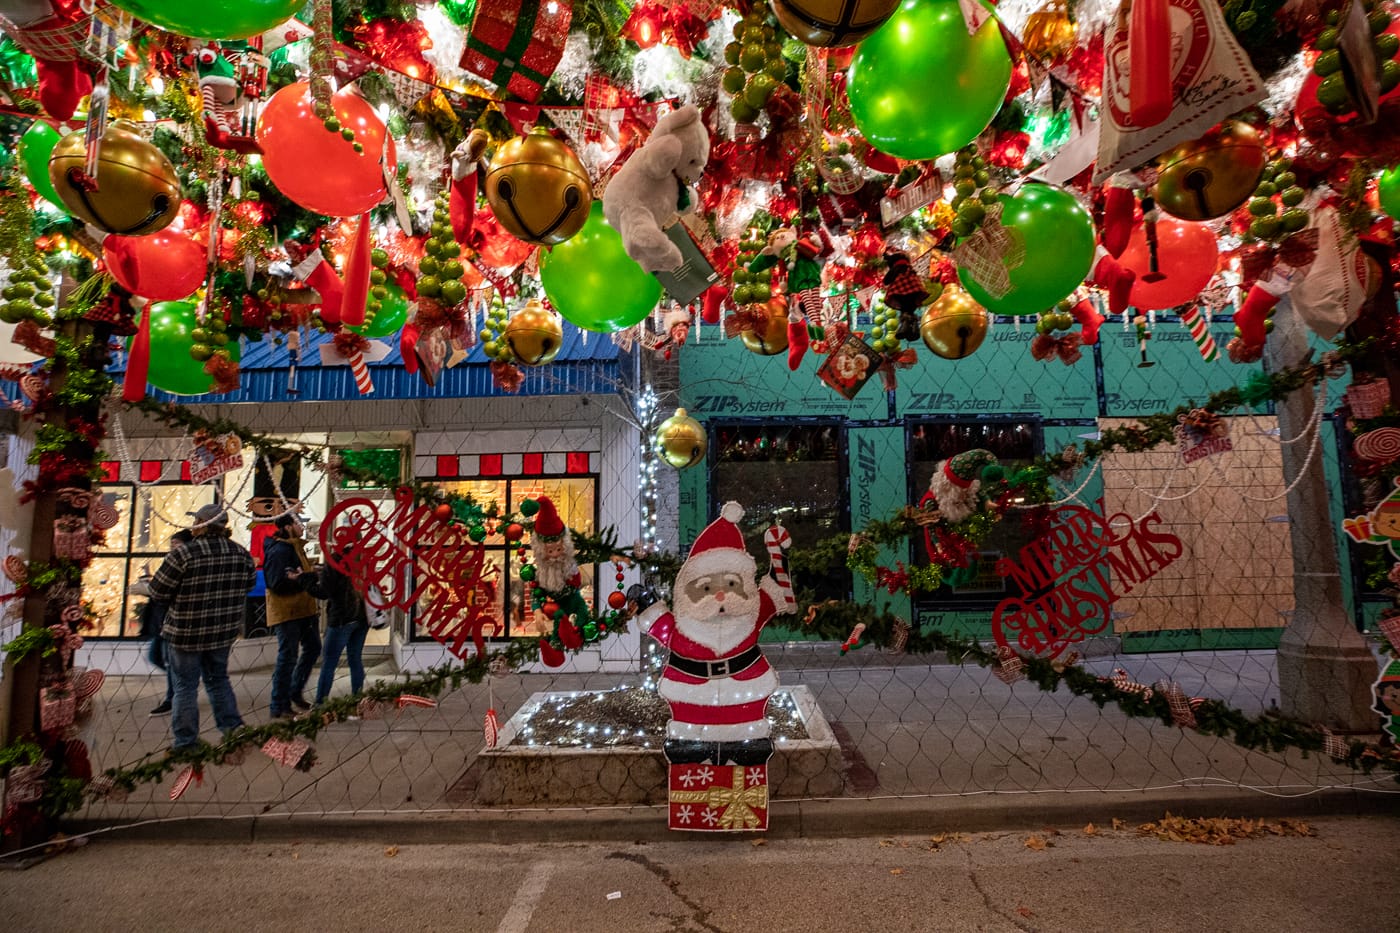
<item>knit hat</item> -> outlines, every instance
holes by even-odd
[[[730,501],[725,503],[718,518],[702,531],[696,540],[678,575],[676,583],[677,590],[684,585],[684,581],[700,576],[729,571],[751,576],[756,568],[756,562],[746,550],[742,534],[737,524],[744,515],[744,508],[737,502]]]
[[[534,532],[536,536],[548,539],[561,537],[566,530],[554,504],[548,496],[539,496],[536,500],[539,506],[534,522]]]
[[[985,449],[972,449],[950,457],[937,467],[930,481],[930,490],[937,502],[939,510],[947,521],[957,522],[970,517],[977,508],[978,497],[983,479],[1000,475],[1000,468],[996,456]]]

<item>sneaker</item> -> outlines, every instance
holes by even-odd
[[[151,710],[149,714],[151,716],[156,716],[168,714],[172,711],[172,703],[168,701],[163,701],[156,707]]]
[[[272,711],[270,715],[274,719],[289,719],[294,718],[294,713],[290,710],[285,710],[281,711]]]
[[[311,709],[311,704],[306,701],[304,697],[298,696],[291,699],[291,704],[298,709],[303,711]]]

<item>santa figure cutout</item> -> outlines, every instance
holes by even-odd
[[[671,608],[659,603],[639,612],[639,623],[669,652],[658,689],[672,709],[663,751],[670,763],[670,825],[672,829],[725,831],[767,829],[767,763],[773,749],[765,706],[779,681],[758,646],[759,633],[773,616],[795,610],[781,561],[781,551],[773,551],[775,577],[767,576],[756,583],[756,562],[746,550],[738,525],[744,510],[737,502],[727,502],[718,518],[701,533],[675,579]],[[785,532],[774,537],[786,541]]]
[[[583,627],[592,619],[590,610],[581,593],[582,579],[571,532],[561,519],[550,497],[540,496],[537,500],[539,508],[534,520],[534,543],[532,547],[535,563],[533,585],[545,597],[537,603],[552,608],[553,634],[563,648],[573,651],[581,648],[584,642]],[[548,666],[560,666],[563,657],[554,652],[545,653],[542,648],[542,656]]]

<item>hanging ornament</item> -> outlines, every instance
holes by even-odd
[[[36,120],[20,139],[17,153],[25,175],[35,190],[47,201],[61,211],[64,206],[49,175],[48,167],[52,154],[62,137],[56,129],[41,120]]]
[[[788,349],[788,319],[786,301],[782,296],[775,296],[767,302],[754,308],[754,323],[740,333],[740,338],[747,349],[756,354],[764,356],[774,356]]]
[[[819,47],[842,47],[854,45],[871,34],[891,16],[898,4],[898,0],[773,0],[773,10],[784,29],[793,36],[808,45]]]
[[[1374,122],[1378,97],[1400,86],[1400,62],[1394,60],[1400,50],[1400,37],[1391,31],[1392,19],[1390,12],[1372,0],[1359,0],[1327,13],[1325,19],[1327,26],[1316,38],[1314,45],[1319,54],[1312,65],[1312,76],[1304,85],[1304,93],[1310,91],[1324,108],[1336,117],[1358,111],[1367,123]],[[1360,47],[1369,37],[1371,48]]]
[[[778,87],[785,82],[787,71],[776,29],[768,20],[768,6],[765,0],[758,0],[747,15],[733,26],[734,39],[726,47],[724,53],[728,67],[721,79],[722,88],[733,95],[730,104],[730,114],[738,124],[753,124],[768,105]]]
[[[678,470],[685,469],[704,460],[707,449],[707,436],[703,425],[688,414],[684,408],[678,408],[674,415],[664,421],[657,429],[655,440],[662,458],[671,466]]]
[[[920,335],[927,348],[942,358],[953,360],[965,358],[975,352],[982,344],[988,331],[989,317],[985,309],[978,305],[962,287],[955,283],[945,284],[939,296],[924,312],[920,326]]]
[[[1266,165],[1253,197],[1248,201],[1248,210],[1252,218],[1248,233],[1256,239],[1277,243],[1305,229],[1309,222],[1309,214],[1301,205],[1306,196],[1306,190],[1298,185],[1289,160],[1279,159]]]
[[[147,236],[133,237],[110,235],[102,243],[103,257],[109,272],[118,284],[133,294],[154,301],[176,301],[188,297],[204,283],[206,271],[205,250],[186,233],[167,229]]]
[[[579,233],[564,243],[540,253],[540,281],[553,307],[567,320],[581,328],[603,333],[613,332],[639,323],[657,306],[662,288],[658,281],[626,254],[620,234],[604,219],[602,200],[594,200],[587,221]]]
[[[1393,219],[1400,218],[1400,165],[1383,171],[1378,178],[1377,187],[1378,201],[1382,210]]]
[[[1229,214],[1248,200],[1260,181],[1267,157],[1262,137],[1251,125],[1237,121],[1227,121],[1198,139],[1181,144],[1158,157],[1158,179],[1153,192],[1157,205],[1168,214],[1187,221],[1204,221]]]
[[[1044,61],[1052,60],[1073,50],[1077,37],[1077,28],[1070,16],[1065,0],[1051,0],[1046,6],[1030,14],[1022,31],[1022,43],[1027,54]]]
[[[579,232],[588,219],[593,197],[588,174],[571,148],[554,138],[544,128],[536,128],[532,133],[510,140],[498,148],[486,176],[485,195],[497,219],[507,231],[526,242],[549,246],[564,242]]]
[[[515,359],[524,365],[537,366],[548,364],[554,360],[562,346],[562,327],[558,316],[545,308],[538,298],[533,298],[512,316],[505,326],[504,339]]]
[[[9,258],[10,268],[7,285],[0,292],[0,321],[11,326],[27,320],[32,322],[46,316],[55,304],[54,283],[46,263],[42,256],[36,253],[23,262],[16,257]],[[0,362],[15,362],[2,354],[12,353],[9,334],[4,334],[5,343],[0,346]]]
[[[493,296],[480,330],[483,353],[493,362],[510,363],[516,360],[509,344],[505,337],[505,332],[508,322],[508,312],[503,298],[498,293]]]
[[[304,4],[304,0],[112,0],[113,5],[130,13],[139,20],[180,35],[209,39],[241,39],[255,36],[272,29],[295,15]]]
[[[153,233],[165,228],[175,219],[181,205],[179,180],[173,164],[156,146],[142,138],[137,127],[127,121],[117,120],[105,130],[95,174],[86,173],[87,143],[84,130],[71,133],[55,146],[49,164],[49,177],[64,206],[72,215],[109,233],[137,236]]]

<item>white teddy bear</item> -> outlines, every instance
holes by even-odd
[[[609,183],[602,198],[605,220],[620,234],[626,253],[648,272],[668,272],[680,267],[684,259],[679,249],[663,232],[691,202],[690,186],[698,182],[708,161],[711,142],[698,109],[688,104],[661,118],[647,142],[623,166]]]

